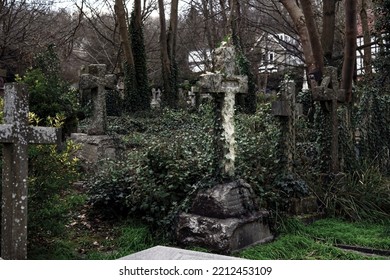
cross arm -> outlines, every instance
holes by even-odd
[[[61,138],[61,129],[50,127],[31,126],[27,129],[29,129],[28,134],[29,143],[36,144],[60,144]]]
[[[50,127],[39,127],[29,126],[28,129],[28,143],[35,144],[55,144],[59,145],[61,140],[61,129]],[[10,124],[2,124],[0,127],[0,143],[14,143],[15,141],[14,125]]]
[[[90,89],[95,88],[99,86],[102,86],[106,88],[113,89],[116,87],[117,80],[116,75],[112,74],[108,75],[103,76],[105,77],[100,77],[89,74],[82,74],[80,77],[79,87],[83,90],[86,89]]]

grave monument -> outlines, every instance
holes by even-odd
[[[268,225],[268,212],[260,209],[257,199],[250,185],[241,180],[234,180],[235,174],[234,161],[235,163],[234,114],[235,94],[247,92],[247,76],[237,75],[239,71],[236,63],[236,54],[233,46],[225,41],[215,52],[215,65],[218,70],[214,73],[207,73],[201,76],[199,83],[202,92],[212,94],[214,101],[214,176],[227,183],[221,183],[197,194],[188,213],[182,213],[179,217],[178,225],[176,230],[178,242],[183,245],[200,246],[206,247],[215,252],[222,253],[228,253],[236,251],[250,245],[269,241],[273,238]]]
[[[82,95],[86,92],[84,91],[90,92],[91,99],[93,105],[92,112],[91,123],[87,130],[87,133],[71,133],[71,139],[81,145],[81,149],[77,152],[77,156],[81,161],[83,168],[87,171],[93,171],[100,160],[109,158],[110,159],[116,159],[120,153],[120,146],[117,139],[107,135],[107,124],[106,101],[106,89],[112,89],[116,88],[116,75],[106,75],[106,65],[102,64],[92,64],[87,67],[83,67],[80,79],[79,87]]]
[[[59,130],[51,127],[28,126],[28,94],[24,85],[18,84],[5,84],[5,90],[4,113],[4,124],[0,125],[0,141],[3,145],[2,198],[1,257],[4,259],[27,259],[27,202],[28,156],[27,152],[28,144],[54,144],[61,139]]]

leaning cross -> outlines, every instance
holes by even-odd
[[[324,77],[320,86],[313,87],[313,101],[324,101],[328,111],[330,111],[331,131],[331,140],[330,163],[330,170],[334,173],[339,173],[339,155],[338,151],[339,147],[339,143],[338,136],[339,138],[338,127],[338,119],[337,112],[338,102],[344,102],[345,96],[345,91],[339,88],[339,84],[337,74],[337,68],[328,66],[324,70]],[[329,157],[329,151],[324,151],[323,154],[327,157]]]
[[[107,124],[106,101],[106,97],[105,88],[114,89],[116,85],[116,76],[112,74],[110,75],[106,75],[106,65],[102,64],[93,64],[88,66],[88,73],[82,74],[80,77],[80,90],[91,90],[91,94],[93,103],[93,109],[92,122],[91,126],[88,130],[88,135],[105,135],[106,133]]]
[[[202,92],[212,93],[214,100],[214,112],[215,116],[214,127],[214,144],[215,154],[214,171],[216,176],[232,178],[234,175],[235,147],[234,130],[234,113],[235,95],[239,93],[246,93],[248,89],[248,83],[247,76],[235,74],[239,72],[236,61],[237,59],[234,47],[229,45],[229,43],[225,43],[215,51],[215,64],[216,72],[203,74],[200,78],[199,84]]]
[[[28,144],[54,144],[61,139],[59,129],[48,127],[38,127],[28,126],[28,94],[24,85],[14,83],[5,85],[4,120],[4,124],[0,125],[0,142],[3,143],[3,166],[2,189],[2,220],[1,257],[4,259],[27,259],[27,190],[28,168]]]

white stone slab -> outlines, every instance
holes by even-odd
[[[183,249],[161,246],[157,246],[120,258],[120,260],[237,260],[241,258],[239,258],[222,255],[201,252],[193,251]]]

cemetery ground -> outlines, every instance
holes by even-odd
[[[198,113],[191,113],[186,110],[165,110],[126,117],[109,117],[109,134],[122,138],[127,154],[122,160],[102,162],[100,171],[88,176],[82,174],[78,178],[70,176],[67,187],[60,187],[46,199],[46,203],[37,206],[34,202],[39,200],[38,190],[31,190],[30,195],[28,259],[115,259],[156,245],[177,246],[170,234],[174,232],[173,225],[177,214],[186,209],[194,192],[206,186],[210,180],[212,159],[211,150],[212,109],[208,106],[201,106]],[[303,162],[296,172],[300,177],[279,177],[278,147],[277,143],[278,133],[277,125],[270,113],[270,103],[264,103],[255,116],[238,114],[236,123],[237,129],[237,173],[255,187],[263,206],[271,210],[275,240],[267,244],[253,246],[232,255],[249,259],[389,259],[390,241],[390,223],[379,213],[377,219],[369,207],[370,203],[359,197],[359,191],[365,192],[374,187],[379,191],[378,203],[384,203],[389,190],[389,179],[379,173],[375,167],[368,165],[358,176],[366,189],[360,190],[353,177],[347,177],[343,189],[328,194],[326,188],[318,189],[312,175],[313,162]],[[306,191],[315,192],[326,209],[328,217],[307,225],[296,219],[287,215],[288,203],[286,194],[304,196]],[[306,134],[297,136],[298,140],[308,138]],[[71,184],[71,180],[86,182],[82,184]],[[78,147],[68,147],[68,155]],[[186,249],[206,251],[203,247]],[[357,188],[355,193],[350,192],[351,188]],[[46,169],[41,172],[47,174],[50,169]],[[42,167],[44,163],[34,162]],[[51,172],[58,172],[51,166]],[[312,160],[306,157],[303,161]]]

